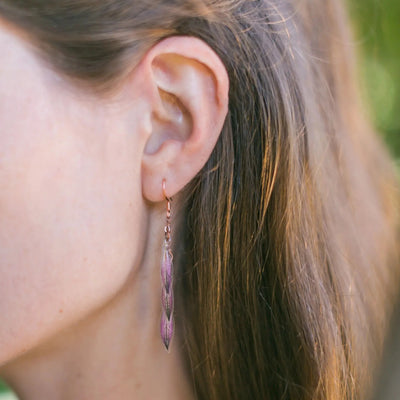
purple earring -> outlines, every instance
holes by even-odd
[[[162,305],[162,311],[160,332],[162,340],[167,351],[169,351],[174,329],[174,321],[173,316],[174,306],[173,283],[173,256],[171,248],[171,226],[170,222],[171,216],[171,205],[172,199],[166,195],[166,180],[164,179],[162,183],[163,195],[167,202],[166,225],[164,231],[165,235],[162,252],[161,267],[162,295],[161,293]]]

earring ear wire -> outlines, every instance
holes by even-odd
[[[167,351],[169,351],[174,331],[174,305],[173,282],[173,256],[171,246],[171,206],[172,198],[167,196],[166,191],[166,181],[164,178],[162,184],[163,195],[167,203],[166,216],[166,224],[164,230],[164,240],[162,252],[161,267],[161,273],[162,291],[161,296],[162,310],[160,332],[163,343]]]

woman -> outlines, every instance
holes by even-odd
[[[370,388],[372,375],[379,357],[398,277],[396,258],[397,200],[396,182],[390,159],[360,111],[351,59],[351,42],[344,13],[338,1],[240,0],[106,0],[0,0],[0,46],[3,57],[0,79],[1,292],[0,373],[23,399],[361,399]]]

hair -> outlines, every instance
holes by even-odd
[[[62,75],[104,95],[121,83],[146,51],[164,37],[186,35],[202,38],[219,56],[230,74],[229,111],[217,145],[205,166],[181,193],[179,234],[175,244],[179,274],[175,282],[180,298],[177,321],[197,399],[360,399],[371,386],[371,377],[379,359],[398,282],[398,188],[393,165],[386,151],[362,111],[355,77],[351,34],[344,9],[338,0],[67,0],[0,0],[0,15],[28,32],[44,58]]]

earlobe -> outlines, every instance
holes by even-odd
[[[153,94],[148,97],[148,108],[151,113],[151,129],[144,150],[142,160],[142,187],[143,195],[148,201],[157,202],[163,200],[162,187],[162,180],[167,179],[170,197],[181,190],[201,169],[209,158],[221,132],[227,112],[229,83],[226,70],[220,59],[208,45],[199,39],[188,37],[171,37],[157,44],[144,56],[140,67],[148,70],[143,75],[149,81],[144,83],[149,88],[145,91]]]

